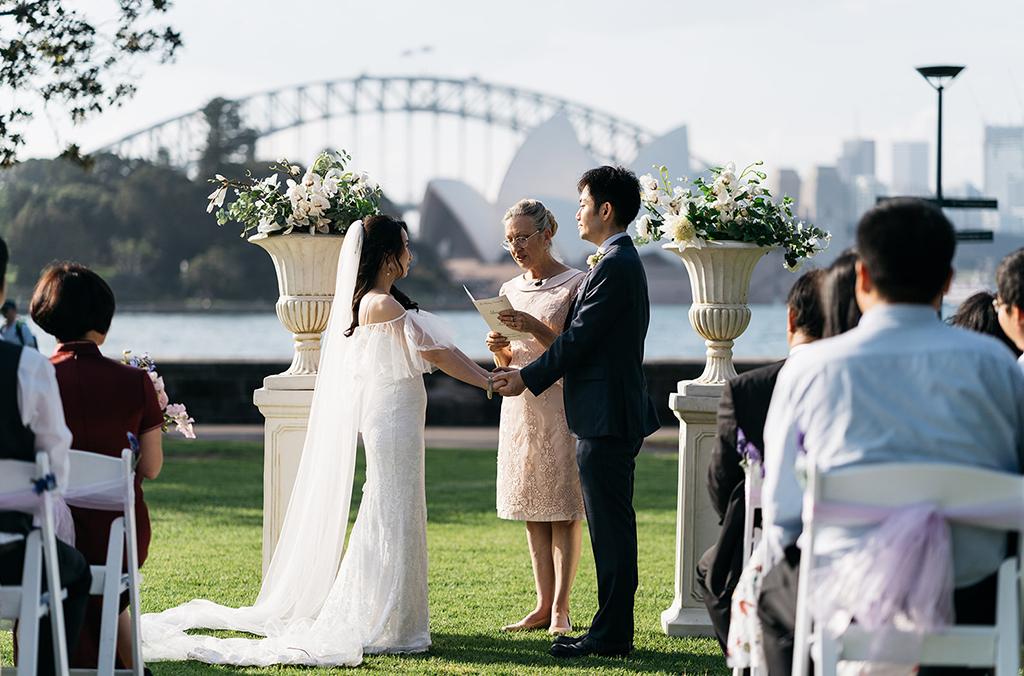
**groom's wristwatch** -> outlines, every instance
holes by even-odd
[[[493,375],[489,375],[487,379],[487,385],[486,392],[488,400],[491,400],[493,397]]]

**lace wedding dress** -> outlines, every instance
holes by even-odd
[[[206,600],[194,600],[177,607],[142,617],[143,652],[146,660],[197,660],[209,663],[257,666],[288,664],[325,666],[358,665],[364,653],[419,652],[429,648],[424,450],[425,392],[422,374],[433,369],[420,353],[452,346],[434,316],[413,310],[392,321],[357,327],[350,338],[343,335],[352,321],[351,304],[363,234],[360,222],[350,226],[339,262],[336,294],[311,409],[308,432],[281,535],[255,605],[232,609]],[[346,550],[343,543],[348,522],[358,435],[361,431],[365,448],[366,478],[358,513]],[[195,628],[239,630],[265,637],[261,639],[214,637],[184,633]]]

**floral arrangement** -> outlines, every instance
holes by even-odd
[[[343,151],[337,153],[322,152],[304,174],[298,165],[290,164],[287,159],[281,159],[269,168],[277,173],[257,181],[248,170],[245,181],[236,181],[218,174],[208,181],[218,186],[208,197],[208,214],[215,209],[218,225],[233,221],[242,225],[241,237],[255,229],[259,233],[290,233],[297,228],[308,229],[309,234],[344,234],[352,222],[378,213],[382,193],[378,185],[364,172],[353,171],[346,168],[352,157]],[[233,189],[237,198],[225,208],[224,204],[228,189]],[[287,176],[283,191],[279,181],[279,174]]]
[[[179,403],[171,404],[166,392],[163,379],[157,373],[155,361],[146,352],[140,356],[133,355],[130,350],[124,350],[122,357],[122,363],[144,370],[152,381],[156,391],[160,407],[163,412],[163,421],[161,428],[163,432],[167,433],[172,423],[176,426],[176,430],[180,432],[187,438],[192,439],[196,438],[193,428],[194,419],[189,416],[185,406]]]
[[[764,162],[758,161],[747,167],[737,176],[734,163],[711,169],[712,183],[698,176],[688,188],[672,184],[668,169],[664,166],[659,167],[659,177],[648,174],[640,177],[642,205],[646,211],[637,221],[635,243],[642,245],[668,236],[679,246],[700,248],[708,241],[730,240],[783,248],[786,268],[795,271],[804,259],[812,257],[827,247],[831,235],[822,229],[795,219],[792,207],[793,199],[787,195],[781,202],[773,201],[771,194],[762,184],[767,175],[758,169]]]

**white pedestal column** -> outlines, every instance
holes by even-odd
[[[722,388],[721,384],[702,384],[690,381],[679,382],[678,393],[670,395],[669,405],[680,421],[675,572],[675,593],[672,605],[661,614],[662,628],[670,636],[713,635],[713,629],[705,607],[698,591],[695,571],[697,562],[702,555],[717,539],[719,527],[717,515],[710,503],[707,491],[707,471],[716,436],[716,415]]]
[[[303,448],[316,375],[286,375],[282,374],[265,378],[263,387],[254,391],[253,401],[265,418],[264,461],[264,480],[262,570],[265,575],[270,562],[280,533]]]

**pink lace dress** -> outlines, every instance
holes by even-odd
[[[537,521],[563,521],[584,519],[584,509],[575,453],[576,443],[567,426],[564,409],[562,383],[558,382],[537,397],[527,390],[521,396],[505,398],[502,404],[497,465],[497,515],[503,519]],[[578,288],[586,275],[582,271],[570,269],[544,281],[539,285],[520,276],[504,284],[500,293],[507,296],[515,309],[529,313],[559,334]],[[539,357],[546,350],[539,342],[532,338],[512,341],[512,366],[523,367]]]

